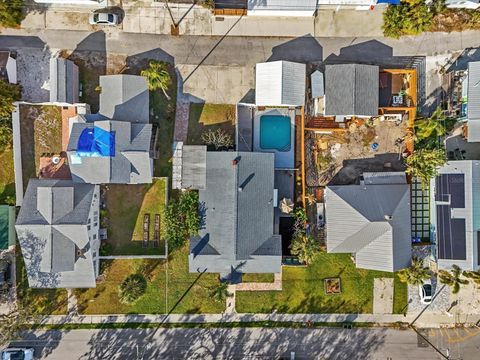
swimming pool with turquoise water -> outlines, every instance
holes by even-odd
[[[278,115],[262,115],[260,118],[260,148],[264,150],[275,150],[285,152],[291,151],[291,122],[290,117]]]

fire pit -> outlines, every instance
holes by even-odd
[[[341,292],[341,282],[340,278],[325,278],[324,281],[325,290],[325,294],[329,295],[336,294],[340,294]]]

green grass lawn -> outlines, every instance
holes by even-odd
[[[172,312],[177,313],[219,313],[225,311],[225,302],[221,303],[211,299],[209,288],[218,282],[218,274],[200,274],[188,272],[188,250],[185,248],[171,253],[168,263],[164,260],[144,260],[143,272],[148,280],[147,292],[137,302],[131,305],[126,305],[119,302],[118,297],[118,286],[124,278],[138,270],[142,260],[108,260],[103,261],[105,279],[93,289],[84,290],[80,289],[75,290],[80,310],[84,314],[160,313]]]
[[[242,274],[242,282],[246,283],[251,282],[272,283],[274,282],[274,274],[272,273],[245,273],[247,274]]]
[[[190,103],[189,121],[187,139],[187,144],[194,145],[203,145],[201,137],[203,132],[209,129],[216,130],[220,128],[233,137],[235,134],[235,106],[226,104],[208,104]]]
[[[240,313],[270,313],[274,310],[280,313],[371,313],[373,309],[373,279],[377,277],[394,277],[393,273],[357,269],[348,254],[333,254],[321,253],[312,265],[305,267],[283,267],[283,291],[247,292],[237,292],[236,299],[236,310]],[[341,277],[342,293],[337,295],[325,295],[323,279],[330,277]],[[400,286],[399,294],[395,293],[395,300],[394,309],[398,309],[407,301],[403,286]]]
[[[15,179],[14,175],[13,154],[13,149],[9,148],[0,153],[0,204],[4,203],[7,197],[15,197]]]
[[[22,254],[21,255],[20,247],[17,247],[16,256],[16,267],[17,291],[18,301],[24,306],[29,308],[35,315],[63,315],[67,313],[67,293],[66,289],[37,289],[29,288],[27,276]]]
[[[160,241],[160,248],[153,248],[155,214],[163,215],[163,211],[166,199],[166,178],[157,179],[151,184],[131,185],[109,184],[105,194],[107,213],[107,222],[109,231],[107,243],[111,246],[112,254],[123,255],[156,254],[159,255],[165,253],[164,242]],[[146,213],[150,214],[150,240],[148,248],[142,248],[142,242],[143,236],[142,232],[143,222],[143,218]],[[160,238],[162,240],[162,229],[160,228],[161,235]]]

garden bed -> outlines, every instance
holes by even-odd
[[[326,278],[324,280],[325,294],[327,295],[340,294],[341,292],[341,279],[339,278]]]

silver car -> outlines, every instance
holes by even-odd
[[[89,23],[92,25],[116,25],[119,23],[119,19],[118,15],[111,13],[94,12],[90,14],[89,19]]]
[[[1,355],[1,360],[33,360],[34,353],[34,349],[32,348],[7,348],[0,353]]]

